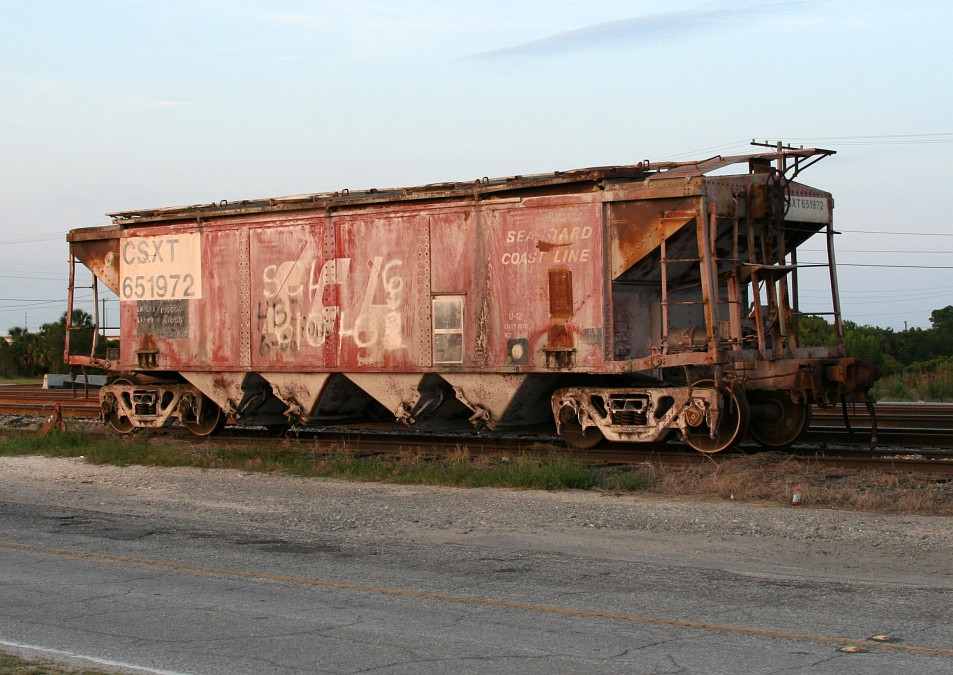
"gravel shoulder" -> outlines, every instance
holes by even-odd
[[[96,466],[82,460],[30,456],[0,458],[0,500],[36,504],[50,510],[75,509],[188,523],[190,527],[228,528],[237,526],[286,541],[306,543],[321,540],[376,542],[396,541],[551,552],[623,563],[655,561],[762,576],[817,578],[953,589],[953,517],[888,515],[722,501],[688,501],[636,494],[615,495],[596,492],[476,489],[362,483],[235,471],[174,468]]]

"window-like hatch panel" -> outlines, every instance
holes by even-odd
[[[464,295],[443,295],[432,298],[433,335],[433,364],[463,364],[463,333]]]

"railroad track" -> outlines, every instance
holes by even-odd
[[[878,443],[874,448],[870,444],[870,418],[865,407],[853,405],[847,407],[851,430],[845,427],[842,409],[815,409],[811,427],[803,439],[788,452],[792,459],[848,468],[893,467],[912,472],[953,473],[953,404],[927,403],[881,403],[877,405]],[[445,453],[447,447],[466,447],[471,453],[501,456],[516,453],[550,453],[562,444],[554,434],[543,431],[520,434],[483,435],[468,429],[449,433],[395,431],[392,426],[368,424],[342,429],[295,429],[294,436],[301,442],[311,441],[327,445],[346,444],[350,447],[374,447],[367,452],[394,452],[398,450]],[[44,418],[51,415],[57,403],[64,419],[97,419],[99,415],[98,393],[94,390],[45,390],[37,385],[0,385],[0,415]],[[755,444],[744,443],[739,447],[708,457],[680,443],[626,444],[589,451],[585,456],[592,461],[619,464],[653,461],[677,464],[726,459],[734,456],[763,451]],[[232,444],[250,440],[256,443],[286,443],[287,439],[268,439],[264,431],[227,427],[223,436],[202,442]],[[197,440],[184,429],[172,428],[161,433]]]
[[[97,419],[100,414],[98,391],[90,388],[87,392],[81,389],[73,390],[42,389],[39,385],[0,385],[0,415],[34,417],[48,417],[53,411],[54,405],[59,404],[62,416],[68,419]]]

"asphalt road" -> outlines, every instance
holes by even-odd
[[[611,532],[601,546],[572,552],[549,550],[517,532],[441,541],[439,537],[396,539],[371,532],[301,535],[298,529],[249,524],[241,515],[213,524],[177,513],[142,516],[60,505],[54,495],[25,502],[0,496],[0,649],[35,647],[37,655],[77,655],[133,672],[192,673],[735,673],[740,672],[883,673],[953,673],[953,591],[948,583],[854,580],[800,572],[736,570],[695,550],[662,558],[612,554]],[[890,634],[890,642],[877,643],[869,637]]]

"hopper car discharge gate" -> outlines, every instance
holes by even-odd
[[[396,189],[340,192],[116,213],[110,226],[70,231],[70,321],[77,263],[93,272],[94,317],[99,282],[120,296],[119,354],[71,354],[68,340],[65,357],[72,366],[105,368],[113,379],[100,393],[103,418],[118,433],[182,423],[199,436],[213,433],[226,422],[269,427],[392,419],[421,428],[449,428],[458,421],[489,429],[548,423],[572,446],[587,448],[601,442],[654,442],[675,434],[702,453],[717,452],[749,436],[770,448],[792,444],[809,425],[812,405],[831,406],[850,397],[871,404],[867,393],[879,374],[872,362],[845,357],[834,253],[832,195],[795,181],[800,172],[833,151],[778,146],[761,153],[688,162],[619,166]],[[826,317],[833,325],[837,344],[824,347],[800,345],[799,325],[805,315]],[[799,273],[821,278],[830,292],[825,306],[801,310]],[[826,261],[799,263],[798,247],[815,235],[825,243]]]

